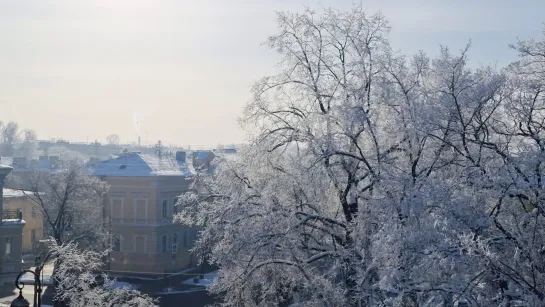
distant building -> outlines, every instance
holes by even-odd
[[[0,285],[8,282],[13,283],[17,275],[21,270],[22,248],[22,232],[25,222],[22,218],[22,214],[16,210],[4,209],[3,202],[3,192],[4,180],[12,168],[6,166],[0,165]]]
[[[54,172],[62,169],[65,167],[66,161],[61,160],[59,156],[51,156],[43,155],[38,157],[38,159],[28,159],[25,157],[14,157],[9,159],[5,157],[0,158],[3,164],[11,166],[13,169],[11,174],[14,178],[9,188],[22,189],[27,189],[31,177],[35,172],[46,173]]]
[[[44,238],[44,226],[42,214],[36,204],[32,200],[32,192],[29,191],[25,192],[19,190],[7,189],[3,189],[3,203],[4,209],[21,212],[22,218],[26,223],[23,228],[22,239],[22,254],[30,254],[34,253],[39,241]]]
[[[231,154],[236,154],[237,152],[236,148],[232,147],[222,147],[224,148],[219,148],[212,150],[216,153]]]
[[[179,209],[175,206],[178,196],[188,190],[195,172],[191,164],[186,162],[186,152],[177,152],[173,155],[169,154],[147,154],[128,152],[112,159],[95,163],[89,166],[89,171],[111,185],[110,190],[103,202],[105,215],[111,222],[112,250],[109,268],[113,273],[128,274],[139,274],[172,272],[197,265],[195,256],[189,253],[197,234],[196,230],[177,223],[173,224],[173,216]]]

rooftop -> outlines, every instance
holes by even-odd
[[[23,225],[27,223],[22,219],[2,219],[1,221],[1,225],[3,226],[14,225]]]
[[[59,162],[59,156],[41,156],[36,159],[30,159],[22,157],[0,157],[0,162],[6,166],[10,167],[17,171],[35,171],[33,170],[42,171],[50,171],[58,169],[55,165]]]
[[[3,191],[3,197],[6,198],[13,198],[24,197],[26,196],[24,192],[21,190],[10,189],[4,188]],[[27,194],[32,194],[32,192],[26,190]]]
[[[177,176],[190,177],[194,175],[194,171],[193,167],[184,162],[176,160],[174,156],[167,154],[160,156],[153,154],[144,154],[136,152],[122,154],[115,158],[95,163],[89,166],[89,171],[96,176],[134,176],[138,177],[149,176]]]
[[[0,169],[11,169],[11,166],[2,164],[0,164]]]

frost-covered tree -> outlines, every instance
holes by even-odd
[[[545,149],[545,31],[541,41],[522,41],[512,47],[519,52],[520,60],[510,65],[504,71],[507,79],[501,93],[492,102],[479,104],[470,108],[474,115],[466,120],[467,125],[460,130],[467,140],[469,149],[474,148],[472,155],[475,166],[471,183],[475,193],[487,202],[485,224],[471,233],[471,240],[465,242],[466,247],[474,253],[473,259],[481,259],[484,275],[488,280],[488,286],[492,286],[492,301],[505,306],[542,306],[545,302],[545,243],[543,239],[545,235],[543,186]],[[477,158],[486,155],[486,160]]]
[[[44,234],[52,238],[55,242],[55,246],[78,245],[89,252],[104,250],[109,240],[107,224],[104,220],[102,198],[109,189],[108,184],[93,176],[86,173],[82,166],[72,162],[66,169],[53,172],[36,172],[31,176],[26,190],[22,190],[25,194],[29,194],[29,199],[38,211],[44,222]],[[54,262],[53,280],[55,284],[61,282],[60,267],[72,265],[63,263],[64,259],[59,253],[40,255],[43,264],[50,261]]]
[[[409,58],[392,51],[387,41],[388,24],[382,15],[368,16],[358,9],[347,12],[328,10],[319,15],[309,10],[301,14],[278,13],[279,31],[267,41],[282,57],[278,74],[261,79],[253,89],[254,98],[247,106],[243,120],[251,136],[251,143],[235,157],[219,161],[214,177],[196,177],[195,190],[182,198],[186,205],[178,218],[182,222],[203,226],[196,249],[220,267],[219,277],[210,290],[224,294],[226,306],[267,306],[289,303],[305,306],[450,306],[463,303],[475,306],[543,306],[545,285],[543,259],[545,227],[542,218],[542,177],[545,142],[541,137],[543,124],[543,42],[521,42],[516,47],[522,59],[501,72],[489,67],[471,69],[467,64],[468,47],[456,54],[443,47],[438,57],[433,60],[421,53]]]
[[[109,189],[109,185],[96,177],[87,174],[82,166],[72,162],[66,169],[53,172],[37,172],[29,179],[28,190],[24,193],[30,193],[30,199],[40,212],[43,217],[47,234],[53,238],[59,246],[69,242],[77,242],[88,247],[96,245],[98,246],[107,239],[103,211],[102,198]]]
[[[156,306],[156,301],[144,294],[136,290],[125,287],[117,287],[115,279],[111,279],[105,274],[100,273],[103,263],[103,258],[107,256],[107,252],[98,252],[79,249],[76,243],[68,243],[60,246],[55,244],[51,247],[50,254],[58,260],[59,264],[56,268],[58,282],[55,288],[55,296],[56,300],[65,302],[74,307],[80,307],[95,306],[99,307],[106,306],[128,306],[135,307]]]

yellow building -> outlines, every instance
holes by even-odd
[[[157,154],[125,153],[116,158],[96,163],[90,166],[91,173],[110,184],[110,190],[103,202],[105,215],[111,223],[112,249],[111,258],[113,258],[109,265],[109,270],[114,273],[125,274],[152,274],[179,271],[183,269],[196,266],[196,257],[189,252],[196,237],[196,230],[177,223],[173,223],[173,216],[177,211],[176,201],[177,197],[188,190],[194,172],[192,167],[186,163],[185,152],[178,152],[174,155],[166,154]]]
[[[33,253],[37,247],[38,242],[44,238],[44,228],[43,219],[41,214],[34,202],[30,199],[32,192],[24,192],[19,190],[3,189],[3,193],[4,209],[13,210],[18,210],[22,212],[22,218],[26,223],[23,228],[22,239],[22,251],[23,255]]]
[[[13,283],[17,275],[21,270],[22,248],[22,230],[25,224],[21,214],[15,210],[5,209],[3,206],[3,189],[4,179],[11,170],[11,167],[8,167],[0,165],[0,286],[6,283]]]

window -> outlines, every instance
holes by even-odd
[[[31,232],[31,241],[32,243],[36,242],[36,229],[32,229]]]
[[[183,236],[183,247],[187,247],[188,245],[188,239],[189,231],[184,231]]]
[[[36,217],[36,208],[33,207],[31,213],[32,217]]]
[[[163,200],[162,203],[162,214],[163,218],[166,218],[167,216],[167,210],[168,202],[167,200]]]
[[[143,235],[135,235],[134,238],[134,244],[133,248],[134,252],[139,253],[146,253],[147,251],[147,236]]]
[[[114,223],[119,223],[123,217],[123,199],[121,198],[112,198],[110,203],[111,207],[110,210],[110,214],[113,219],[115,219]]]
[[[172,236],[172,252],[175,253],[177,252],[177,233],[174,233]]]
[[[113,235],[112,238],[111,247],[113,251],[120,251],[121,249],[121,236],[117,235]]]
[[[140,224],[145,222],[148,216],[147,201],[146,199],[140,198],[141,199],[137,199],[134,201],[135,205],[134,211],[135,219],[136,219],[135,223]]]
[[[166,252],[167,250],[167,236],[165,235],[162,236],[161,252]]]
[[[173,214],[177,214],[178,212],[177,199],[175,199],[177,198],[173,199]]]
[[[12,252],[12,239],[10,238],[6,238],[5,243],[5,256],[7,257],[11,256]]]

